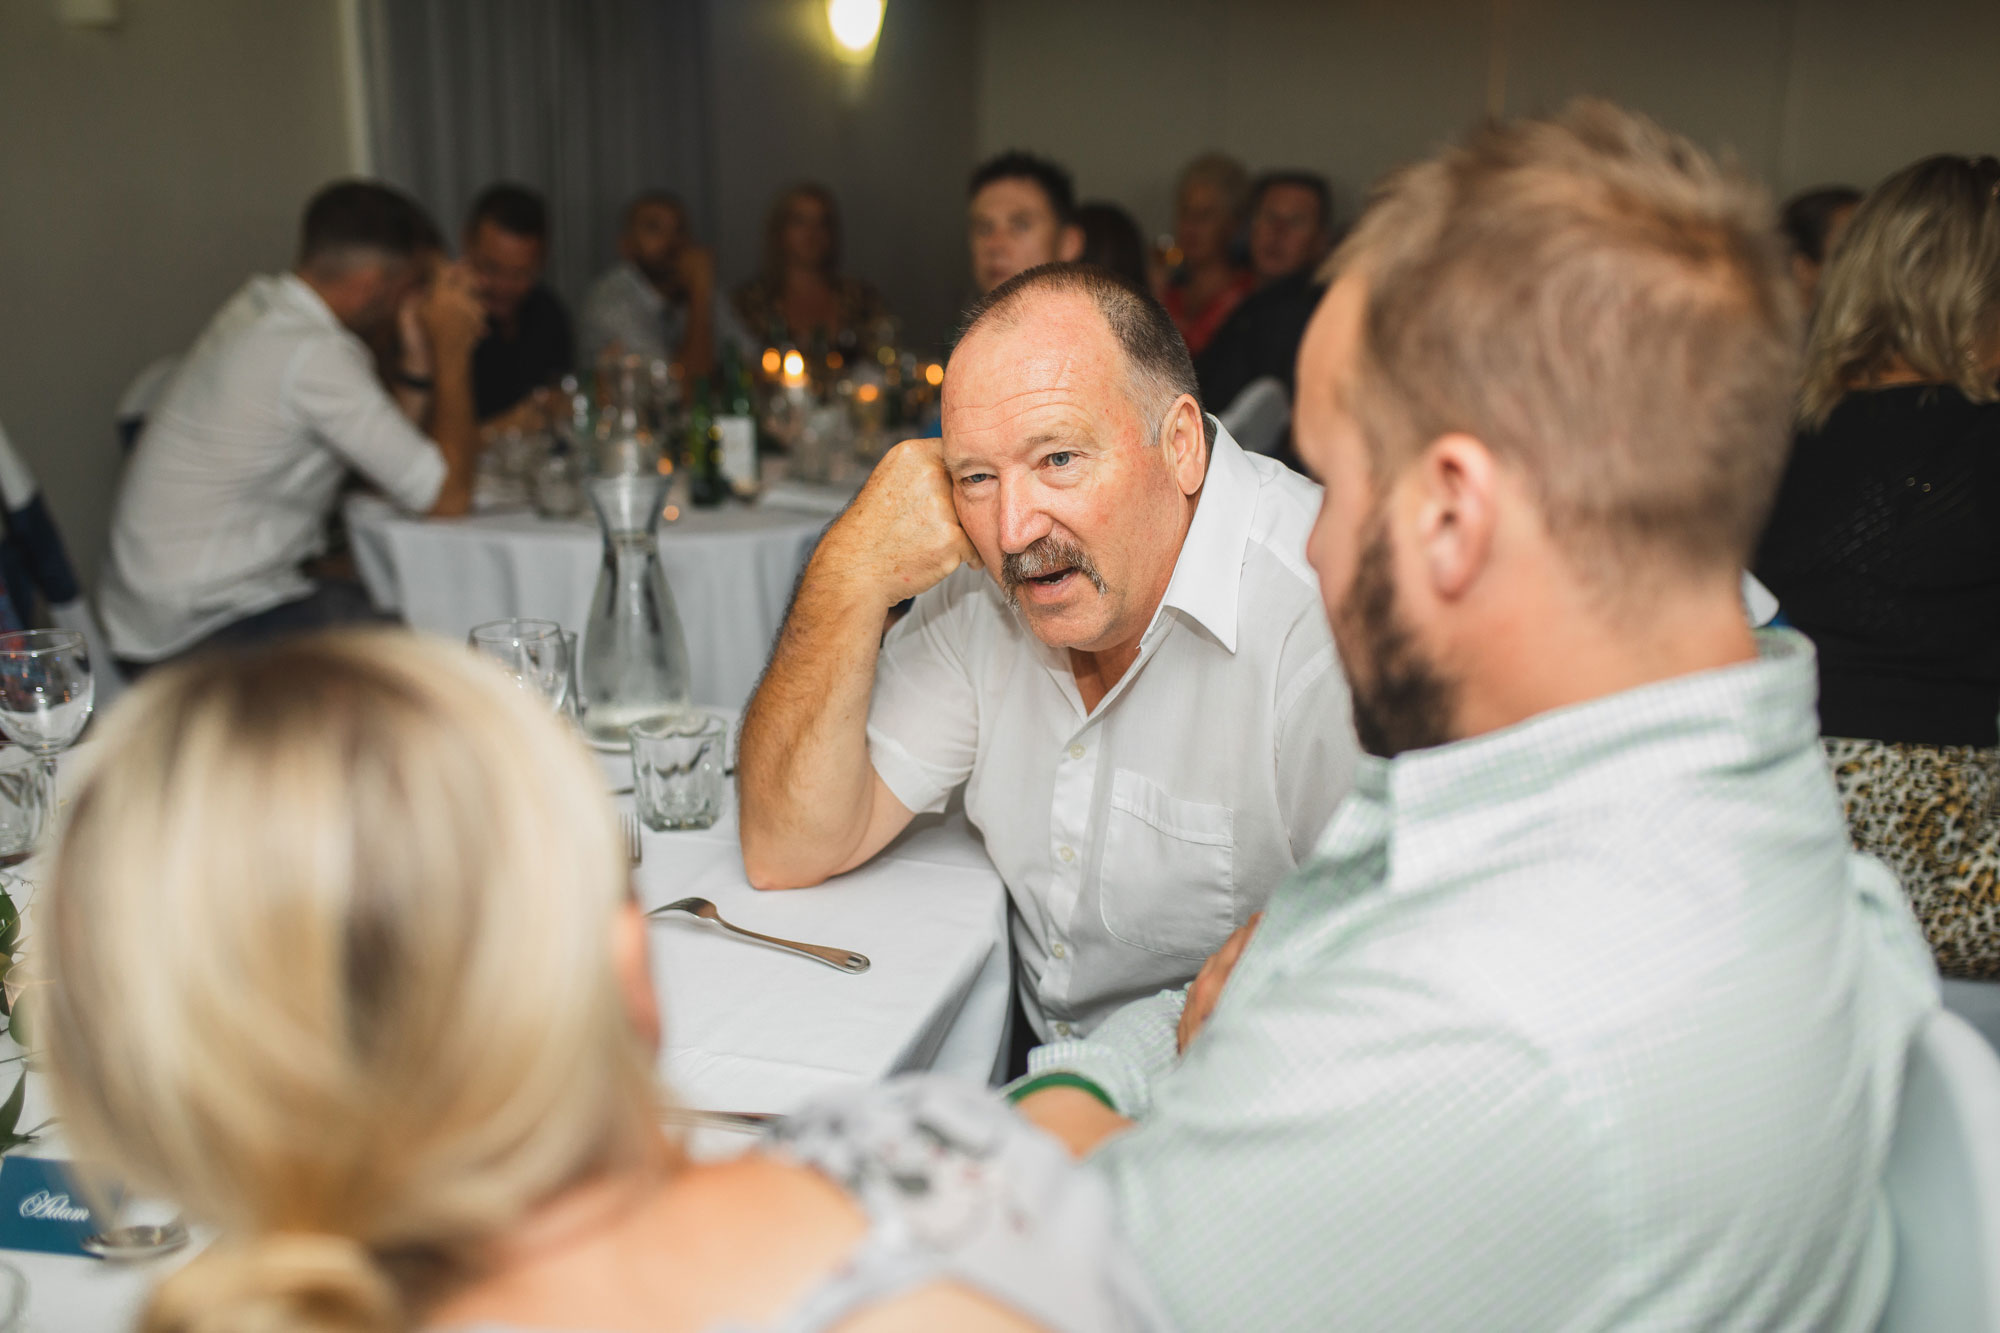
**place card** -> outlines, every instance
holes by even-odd
[[[0,1248],[85,1256],[81,1241],[103,1229],[68,1175],[69,1163],[57,1160],[18,1156],[0,1158]]]

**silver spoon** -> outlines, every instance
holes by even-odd
[[[188,1241],[190,1235],[181,1219],[175,1218],[163,1224],[148,1224],[113,1227],[85,1238],[80,1244],[86,1251],[103,1259],[115,1261],[134,1261],[146,1259],[182,1248]]]
[[[646,914],[649,918],[672,912],[683,912],[714,923],[734,933],[809,957],[847,973],[858,975],[869,970],[871,963],[866,956],[853,951],[784,940],[737,927],[722,919],[713,903],[703,898],[690,897],[653,909]]]

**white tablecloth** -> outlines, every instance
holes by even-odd
[[[602,542],[594,520],[545,520],[530,513],[439,519],[408,517],[376,497],[356,497],[345,507],[351,543],[360,574],[378,607],[398,612],[414,627],[462,641],[476,623],[518,616],[555,620],[569,630],[582,630],[602,563]],[[659,531],[662,562],[686,634],[694,700],[734,708],[744,704],[768,657],[797,577],[830,518],[801,509],[733,504],[713,510],[692,510]]]
[[[744,879],[732,810],[710,831],[643,835],[643,863],[635,875],[647,908],[684,896],[707,896],[732,923],[773,935],[857,950],[872,959],[871,971],[856,977],[675,914],[651,929],[654,980],[666,1028],[661,1072],[678,1104],[692,1108],[784,1112],[819,1090],[911,1070],[938,1069],[985,1081],[998,1064],[1009,1004],[1005,890],[963,817],[925,817],[872,863],[820,889],[759,894]],[[187,1257],[187,1251],[139,1266],[4,1250],[0,1258],[28,1274],[30,1328],[37,1333],[104,1333],[129,1328],[149,1286]],[[50,1114],[45,1080],[31,1076],[24,1128]],[[607,755],[604,770],[615,787],[631,782],[629,761]],[[58,1134],[21,1151],[38,1156],[63,1156]],[[37,869],[32,861],[19,870],[31,884]],[[12,1085],[0,1068],[0,1096]]]

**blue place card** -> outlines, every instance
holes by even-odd
[[[68,1162],[19,1156],[0,1158],[0,1248],[83,1256],[82,1240],[103,1229],[68,1175]]]

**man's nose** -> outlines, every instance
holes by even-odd
[[[1052,518],[1040,507],[1034,487],[1026,483],[1003,478],[999,483],[999,538],[1002,551],[1007,554],[1019,554],[1053,530]]]

